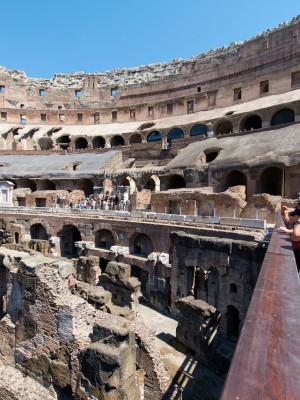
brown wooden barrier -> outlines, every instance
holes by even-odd
[[[295,260],[288,235],[274,231],[260,273],[247,314],[224,387],[221,400],[299,400],[300,396],[300,289]],[[284,225],[279,215],[276,221],[276,226]]]

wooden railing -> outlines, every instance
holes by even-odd
[[[235,352],[225,384],[222,395],[220,400],[300,400],[300,291],[299,280],[294,256],[288,234],[279,233],[274,230],[260,273]],[[279,214],[276,221],[276,225],[284,225]]]

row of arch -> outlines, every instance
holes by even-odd
[[[58,234],[60,238],[60,248],[62,257],[72,258],[77,256],[77,250],[75,243],[82,240],[81,234],[77,227],[73,225],[65,225]],[[142,257],[146,257],[153,252],[153,244],[151,238],[147,235],[143,233],[134,233],[129,239],[129,252],[130,254]],[[96,248],[109,250],[113,246],[119,244],[113,232],[107,229],[99,229],[94,234],[95,237],[94,242]],[[49,240],[50,236],[42,223],[36,223],[30,226],[30,236],[31,240]]]
[[[295,113],[292,109],[286,108],[278,111],[272,116],[270,123],[271,127],[295,122]],[[239,131],[249,131],[263,128],[262,127],[262,118],[258,115],[254,114],[244,118],[241,122],[239,127]],[[227,120],[219,121],[214,128],[214,133],[217,135],[223,135],[232,133],[234,129],[231,121]],[[172,140],[182,138],[185,136],[183,129],[176,127],[168,131],[166,139],[169,146],[172,142]],[[198,123],[191,128],[189,134],[191,137],[199,135],[207,135],[209,128],[204,124]],[[68,149],[71,143],[70,135],[62,135],[56,140],[56,144],[62,149]],[[105,139],[101,136],[97,136],[92,139],[91,147],[95,149],[108,147]],[[163,139],[163,134],[157,130],[153,130],[146,137],[147,142],[161,142]],[[50,150],[53,146],[53,140],[47,136],[39,139],[38,143],[42,150]],[[74,149],[86,149],[90,146],[88,140],[84,137],[79,137],[74,140]],[[122,135],[115,135],[110,139],[109,146],[114,147],[125,146],[125,141]],[[143,134],[135,133],[129,137],[129,144],[143,143]]]
[[[257,193],[267,193],[271,195],[278,196],[283,196],[283,183],[284,171],[277,167],[268,167],[260,174],[258,183],[259,185]],[[247,179],[246,175],[242,172],[238,170],[232,170],[226,177],[224,184],[223,191],[230,187],[241,185],[245,186],[247,189]]]

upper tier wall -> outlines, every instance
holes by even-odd
[[[298,16],[293,20],[248,41],[213,50],[187,60],[174,60],[169,63],[153,64],[130,69],[123,69],[99,73],[87,74],[80,72],[69,75],[57,74],[51,79],[42,79],[28,78],[24,72],[10,70],[0,67],[0,92],[1,122],[18,124],[27,120],[27,113],[30,113],[30,124],[92,124],[117,122],[140,121],[159,119],[172,115],[182,115],[222,107],[227,107],[267,96],[286,92],[300,87],[300,20]]]

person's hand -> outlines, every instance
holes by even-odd
[[[289,229],[285,227],[282,226],[275,229],[277,230],[275,231],[280,232],[287,233],[291,233],[292,230]]]
[[[286,211],[287,209],[288,211],[288,207],[286,206],[282,206],[281,209]]]

